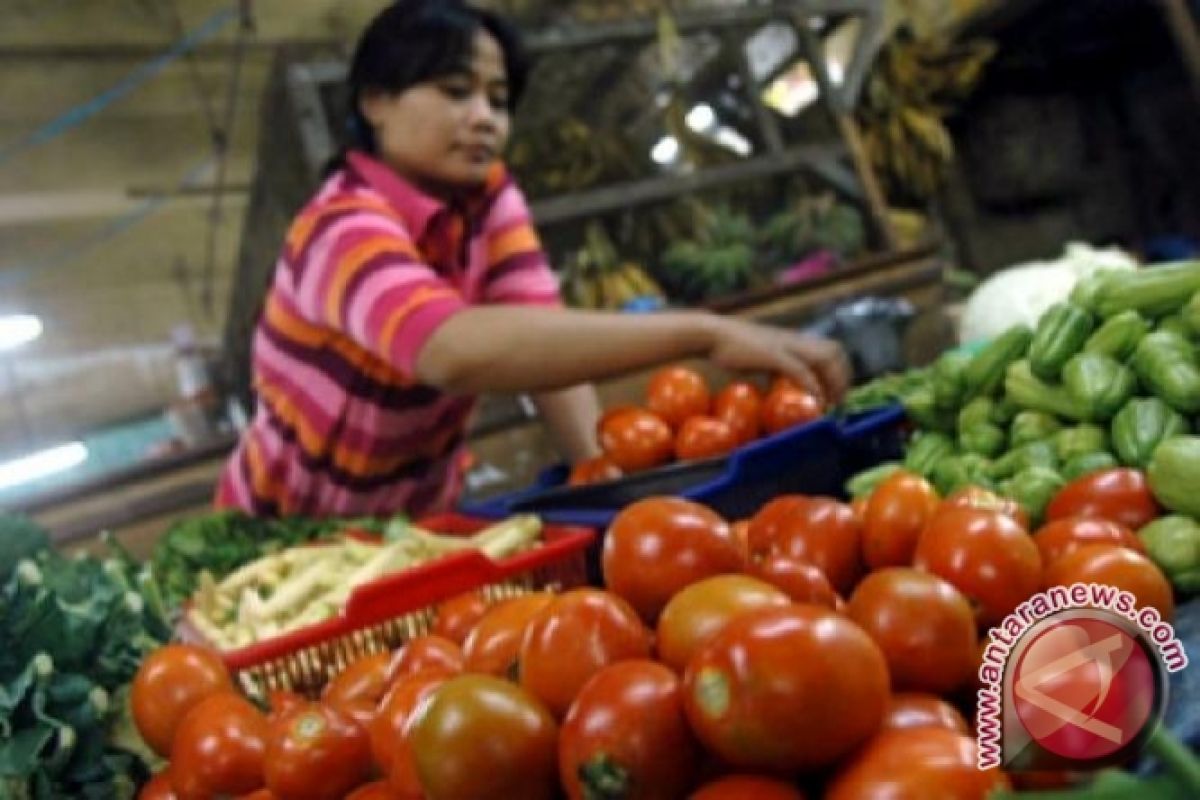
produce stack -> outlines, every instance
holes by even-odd
[[[1102,272],[1079,283],[1069,300],[1047,310],[1034,329],[1016,325],[972,356],[957,352],[945,354],[929,370],[863,387],[849,397],[848,408],[856,409],[892,395],[900,399],[918,429],[902,464],[883,465],[851,481],[849,491],[860,494],[901,465],[929,479],[943,495],[973,484],[1019,500],[1037,524],[1051,499],[1070,480],[1119,466],[1145,473],[1156,500],[1172,514],[1147,533],[1153,554],[1184,591],[1200,591],[1200,527],[1200,439],[1196,435],[1200,403],[1200,263],[1188,262],[1150,267],[1137,272]]]
[[[1071,493],[1052,503],[1056,520],[1031,537],[1020,505],[975,488],[943,499],[922,477],[901,470],[856,507],[830,498],[786,494],[766,504],[752,518],[731,523],[704,506],[671,497],[648,498],[624,508],[606,532],[602,555],[603,587],[534,593],[490,604],[475,590],[440,603],[430,631],[393,652],[366,656],[338,674],[314,699],[276,691],[262,711],[237,694],[219,662],[208,651],[173,644],[150,655],[133,683],[135,719],[146,740],[170,762],[142,796],[193,798],[244,796],[267,800],[412,800],[659,798],[684,800],[930,798],[983,799],[1024,779],[977,767],[976,742],[969,730],[985,633],[1041,587],[1091,581],[1117,586],[1170,621],[1175,613],[1170,586],[1127,527],[1156,513],[1144,486],[1140,502],[1103,506],[1103,494]],[[1150,749],[1171,762],[1171,773],[1144,781],[1119,773],[1098,778],[1052,774],[1058,785],[1085,784],[1062,798],[1091,798],[1102,784],[1122,785],[1127,797],[1186,798],[1200,793],[1200,763],[1161,727],[1151,736]]]

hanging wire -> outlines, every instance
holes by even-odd
[[[191,51],[184,55],[184,62],[196,96],[201,104],[204,116],[210,135],[215,141],[220,135],[219,122],[212,98],[204,83],[195,54]],[[176,0],[138,0],[139,3],[155,2],[154,8],[146,8],[147,13],[153,13],[154,9],[165,15],[168,27],[173,36],[180,37],[186,35],[186,28]]]
[[[240,0],[239,7],[240,24],[236,35],[224,114],[220,127],[221,137],[214,141],[214,156],[217,161],[217,168],[208,220],[208,233],[206,239],[204,265],[201,280],[201,305],[208,319],[212,320],[215,309],[215,280],[217,253],[223,221],[222,206],[226,187],[230,147],[232,143],[236,121],[243,66],[248,38],[254,33],[255,25],[251,7],[251,0]]]
[[[46,143],[77,127],[158,75],[169,65],[217,33],[236,16],[237,10],[231,7],[217,12],[204,23],[171,46],[166,52],[140,65],[112,87],[86,102],[75,106],[59,116],[13,142],[0,147],[0,166],[32,148]]]

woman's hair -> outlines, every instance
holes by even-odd
[[[377,91],[399,93],[413,86],[470,67],[476,34],[482,30],[494,37],[502,51],[509,85],[508,102],[511,111],[515,107],[525,87],[529,66],[518,32],[507,21],[493,13],[472,7],[461,0],[395,0],[376,16],[361,35],[352,58],[348,80],[349,96],[348,147],[376,153],[373,130],[361,111],[360,102],[366,92]]]

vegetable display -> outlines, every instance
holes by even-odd
[[[1069,300],[1052,305],[1033,329],[1020,324],[1007,330],[969,358],[958,352],[946,353],[930,367],[853,390],[843,411],[858,412],[891,398],[902,402],[918,431],[908,446],[903,465],[930,480],[943,495],[970,484],[992,489],[1021,501],[1035,523],[1041,520],[1052,497],[1068,482],[1118,465],[1146,471],[1156,501],[1169,510],[1196,519],[1200,514],[1200,448],[1195,444],[1200,400],[1200,338],[1193,324],[1200,316],[1200,261],[1151,266],[1138,271],[1100,272],[1079,282]],[[875,470],[847,483],[847,491],[855,496],[871,487]]]
[[[348,527],[380,534],[387,522],[379,520],[317,520],[305,518],[268,519],[251,517],[236,511],[220,511],[189,517],[176,523],[157,541],[151,562],[169,607],[176,608],[195,591],[200,575],[207,572],[219,579],[236,569],[260,557],[290,547],[330,536]]]
[[[237,795],[285,800],[363,797],[463,800],[470,798],[663,798],[781,796],[857,798],[904,786],[907,798],[944,790],[947,796],[985,799],[1021,778],[976,768],[976,743],[966,726],[985,631],[1040,588],[1092,581],[1119,587],[1172,621],[1175,608],[1167,575],[1193,581],[1200,530],[1190,518],[1162,516],[1143,475],[1127,468],[1086,476],[1043,502],[1052,522],[1031,530],[1023,507],[979,487],[943,498],[920,476],[897,465],[867,496],[863,515],[835,499],[784,494],[735,524],[690,501],[667,497],[643,499],[618,513],[605,542],[605,587],[528,594],[480,608],[470,595],[445,600],[432,616],[455,617],[455,641],[430,633],[351,664],[313,700],[275,693],[266,713],[245,702],[194,647],[171,645],[148,658],[133,685],[140,696],[160,698],[160,713],[136,715],[146,737],[168,745],[170,765],[155,779],[179,797]],[[1200,790],[1196,759],[1160,728],[1148,747],[1173,759],[1165,773],[1133,788],[1189,796]],[[182,682],[197,688],[186,697],[168,691]],[[1017,480],[1045,469],[1034,464],[1017,470]],[[203,742],[211,742],[213,758],[198,758]],[[1173,565],[1166,575],[1146,553]],[[1092,789],[1088,776],[1076,776],[1082,793]]]
[[[398,520],[387,527],[384,541],[367,541],[349,536],[308,546],[295,547],[248,562],[217,582],[209,572],[202,572],[187,618],[209,641],[223,649],[237,648],[325,620],[339,613],[355,588],[384,576],[448,554],[475,549],[494,561],[504,559],[536,543],[542,528],[539,518],[526,515],[511,518],[470,537],[444,536]]]
[[[766,393],[752,383],[735,381],[714,392],[702,375],[686,366],[674,365],[657,370],[647,386],[644,407],[622,406],[608,410],[598,422],[597,439],[604,455],[574,464],[567,483],[574,486],[604,482],[671,463],[721,457],[763,436],[768,436],[821,418],[825,410],[818,398],[784,378],[776,378]]]

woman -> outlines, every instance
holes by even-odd
[[[530,392],[566,457],[575,461],[595,454],[594,429],[599,410],[595,392],[587,382],[677,359],[701,356],[725,368],[781,372],[833,399],[848,385],[848,364],[836,344],[700,312],[630,315],[564,310],[521,194],[499,162],[528,70],[515,33],[502,19],[454,0],[399,0],[378,14],[357,45],[350,70],[352,147],[290,227],[255,337],[254,364],[258,412],[221,477],[217,504],[263,515],[422,515],[452,506],[461,490],[464,434],[477,394]]]

